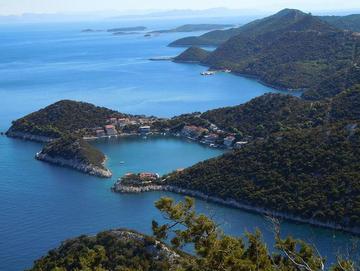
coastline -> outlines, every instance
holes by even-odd
[[[139,193],[159,191],[170,192],[183,195],[189,196],[214,203],[220,204],[225,206],[239,209],[254,213],[277,217],[278,218],[285,219],[291,221],[310,225],[329,229],[342,231],[350,233],[356,235],[360,235],[360,228],[351,228],[342,226],[338,224],[332,223],[328,223],[319,221],[312,219],[305,219],[298,216],[293,215],[280,212],[260,207],[256,207],[246,204],[244,204],[233,199],[223,199],[219,197],[211,196],[198,191],[186,189],[174,186],[168,185],[162,185],[158,184],[142,186],[132,186],[122,185],[119,183],[115,183],[111,190],[117,193]]]
[[[304,92],[304,89],[294,89],[268,82],[267,82],[259,76],[258,75],[243,73],[235,71],[231,71],[230,74],[250,79],[252,79],[265,86],[275,89],[279,91],[290,93],[295,92]],[[211,66],[201,61],[187,61],[175,60],[175,56],[171,61],[178,64],[194,64],[206,67],[212,70],[217,71],[223,70],[225,68],[220,68],[215,66]]]
[[[55,165],[74,169],[87,174],[98,177],[103,178],[111,178],[112,174],[110,170],[104,167],[104,168],[90,164],[87,164],[83,162],[79,161],[75,159],[66,159],[59,157],[51,157],[48,155],[41,153],[43,152],[39,152],[35,155],[35,159]],[[105,166],[106,159],[105,157],[105,160],[101,163]]]
[[[41,143],[48,143],[54,140],[54,138],[46,137],[47,136],[33,135],[35,134],[20,132],[8,131],[4,134],[8,137],[15,138],[23,140],[33,141]]]

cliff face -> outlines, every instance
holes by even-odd
[[[56,165],[72,168],[87,174],[103,178],[111,178],[112,174],[110,170],[105,168],[86,163],[84,161],[80,161],[75,159],[65,159],[61,157],[52,157],[48,155],[41,152],[40,152],[36,154],[35,158],[41,161],[47,162]]]
[[[44,143],[48,143],[52,141],[53,139],[49,137],[45,136],[30,134],[32,133],[20,132],[14,131],[10,129],[10,130],[6,132],[6,135],[13,138],[19,138],[17,139],[27,140]]]
[[[109,178],[112,176],[111,172],[104,165],[106,159],[105,155],[85,141],[83,139],[72,136],[66,136],[59,139],[53,141],[49,143],[44,147],[42,151],[36,154],[36,159],[58,165],[72,168],[88,174],[100,177]]]

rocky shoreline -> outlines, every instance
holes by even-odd
[[[168,185],[155,184],[140,186],[133,186],[123,185],[117,181],[112,188],[112,192],[123,193],[139,193],[157,191],[162,191],[175,193],[185,195],[226,206],[235,208],[268,216],[273,216],[279,218],[320,227],[336,230],[338,230],[358,235],[360,234],[360,227],[354,228],[344,227],[340,225],[334,223],[330,223],[322,222],[312,219],[306,219],[293,215],[275,211],[266,208],[256,207],[249,205],[241,203],[233,199],[224,199],[214,196],[210,196],[198,191],[186,189],[174,186]]]
[[[17,132],[9,130],[10,131],[6,132],[6,136],[19,139],[33,141],[43,143],[48,143],[54,140],[53,138],[38,135],[30,134],[32,133]]]
[[[106,167],[102,168],[91,164],[87,164],[81,161],[79,161],[75,159],[66,159],[59,157],[52,157],[41,152],[40,152],[35,155],[35,159],[42,161],[50,163],[59,166],[71,168],[93,176],[104,178],[111,178],[112,174],[110,170],[105,168]],[[103,164],[105,164],[105,160],[104,159]]]

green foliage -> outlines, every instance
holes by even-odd
[[[225,68],[230,69],[237,73],[256,77],[268,84],[285,89],[298,89],[307,90],[302,97],[314,100],[333,96],[360,82],[359,62],[360,52],[360,40],[359,35],[339,29],[314,16],[295,10],[285,9],[274,15],[250,23],[238,28],[220,31],[213,31],[198,37],[190,37],[176,41],[171,45],[189,45],[195,46],[212,44],[221,45],[201,62],[213,68]]]
[[[164,248],[157,247],[148,241],[152,237],[147,237],[138,233],[124,230],[118,230],[99,233],[93,237],[88,237],[84,236],[64,242],[58,249],[52,250],[46,256],[35,262],[31,271],[61,271],[65,270],[84,271],[105,271],[109,270],[118,271],[148,271],[176,270],[171,268],[177,266],[177,261],[170,260],[166,253]]]
[[[123,117],[124,115],[109,109],[101,107],[97,107],[91,104],[67,100],[62,100],[36,112],[30,114],[14,122],[8,132],[17,132],[30,133],[34,135],[44,136],[52,138],[57,138],[68,133],[80,132],[84,129],[89,129],[105,125],[106,120],[111,116]]]
[[[348,30],[356,32],[360,32],[360,15],[358,14],[351,14],[353,15],[341,16],[320,16],[319,18],[324,21],[340,29]]]
[[[309,89],[318,87],[321,82],[325,81],[331,75],[345,71],[353,66],[353,61],[358,58],[358,51],[357,49],[360,45],[360,39],[351,33],[338,30],[332,30],[326,25],[310,15],[305,15],[301,21],[297,21],[288,25],[288,28],[282,28],[276,31],[271,31],[258,35],[237,35],[222,45],[207,58],[204,63],[212,67],[228,68],[236,72],[257,77],[266,83],[287,89]]]
[[[214,221],[202,214],[197,214],[194,210],[194,200],[186,196],[184,202],[175,203],[173,199],[164,197],[157,201],[155,205],[162,213],[168,222],[160,226],[155,220],[152,225],[154,237],[144,235],[128,230],[114,230],[100,233],[93,237],[82,236],[78,238],[66,241],[57,249],[52,250],[44,257],[36,261],[31,271],[60,271],[71,270],[78,271],[82,270],[101,271],[109,270],[114,271],[141,271],[145,270],[158,271],[166,270],[181,271],[320,271],[325,270],[325,261],[318,253],[315,247],[300,240],[296,240],[289,236],[283,240],[280,236],[280,225],[274,220],[275,253],[270,253],[262,238],[261,232],[257,230],[253,233],[246,233],[246,240],[224,234]],[[331,267],[331,271],[356,271],[355,263],[345,258],[339,258],[338,263]],[[195,249],[195,255],[189,255],[182,252],[178,249],[189,244],[193,245]],[[173,249],[158,240],[168,240],[170,236]]]
[[[299,98],[288,95],[274,94],[265,94],[242,105],[217,109],[208,111],[202,114],[201,118],[205,119],[225,130],[234,129],[241,131],[243,135],[255,137],[265,137],[274,132],[289,130],[293,129],[314,127],[323,124],[327,111],[327,104],[318,102],[310,103]]]
[[[64,136],[49,143],[43,148],[42,153],[50,156],[56,158],[62,158],[68,160],[75,160],[86,164],[90,164],[104,169],[103,161],[105,161],[105,157],[103,153],[96,149],[87,142],[80,137],[69,135],[64,135]]]
[[[176,62],[199,62],[203,61],[209,56],[209,52],[203,49],[196,47],[191,47],[189,48],[178,56],[173,59]]]
[[[167,184],[198,191],[225,199],[230,198],[253,207],[260,207],[307,219],[314,219],[318,221],[356,228],[360,227],[360,187],[359,183],[360,161],[360,132],[358,128],[349,129],[348,124],[343,123],[332,127],[322,127],[284,132],[273,135],[265,140],[256,141],[237,151],[198,164],[180,173],[170,174],[167,179]]]
[[[299,10],[285,9],[273,15],[260,20],[256,20],[245,25],[237,28],[233,28],[224,30],[217,30],[206,33],[198,37],[188,37],[177,40],[171,43],[170,46],[218,46],[224,43],[230,39],[238,35],[245,36],[243,37],[259,36],[269,32],[275,32],[287,28],[289,24],[293,24],[303,20],[303,18],[309,16]],[[319,19],[317,25],[322,24]],[[331,28],[329,25],[327,28]]]
[[[247,240],[226,235],[219,229],[215,222],[201,214],[199,215],[194,212],[194,201],[186,196],[185,202],[176,203],[170,198],[162,198],[154,204],[163,214],[168,221],[168,223],[161,225],[154,221],[153,226],[154,235],[161,239],[165,239],[171,234],[172,237],[171,242],[176,248],[187,244],[194,245],[197,258],[191,258],[183,264],[184,270],[221,271],[297,271],[320,271],[325,269],[325,261],[317,252],[316,248],[308,244],[301,240],[295,240],[291,236],[281,240],[279,224],[274,223],[275,241],[275,247],[276,253],[271,254],[262,239],[260,231],[256,230],[255,233],[246,233]],[[332,270],[355,271],[354,263],[348,260],[342,260],[331,268]]]
[[[198,191],[225,199],[230,198],[253,207],[260,207],[307,219],[312,219],[325,223],[331,223],[351,228],[360,228],[360,191],[359,180],[360,164],[359,160],[360,154],[360,89],[356,88],[344,92],[329,100],[321,102],[308,102],[295,97],[273,94],[257,98],[244,105],[214,110],[204,113],[200,117],[224,128],[232,127],[246,135],[259,140],[254,140],[240,150],[200,163],[183,171],[170,174],[167,179],[167,184]]]

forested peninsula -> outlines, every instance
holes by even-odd
[[[214,37],[220,38],[232,33],[230,38],[220,42],[215,50],[204,57],[205,52],[198,50],[197,54],[191,53],[196,49],[192,48],[174,59],[178,62],[199,62],[213,70],[231,70],[233,73],[257,78],[265,84],[288,90],[304,90],[303,99],[316,100],[331,97],[359,82],[360,74],[360,34],[349,30],[344,30],[333,25],[320,18],[302,12],[298,10],[285,9],[274,15],[250,23],[238,28],[227,30],[210,32],[198,38],[188,38],[198,40]],[[203,45],[195,42],[188,42],[193,46]],[[173,44],[181,44],[180,40]]]

